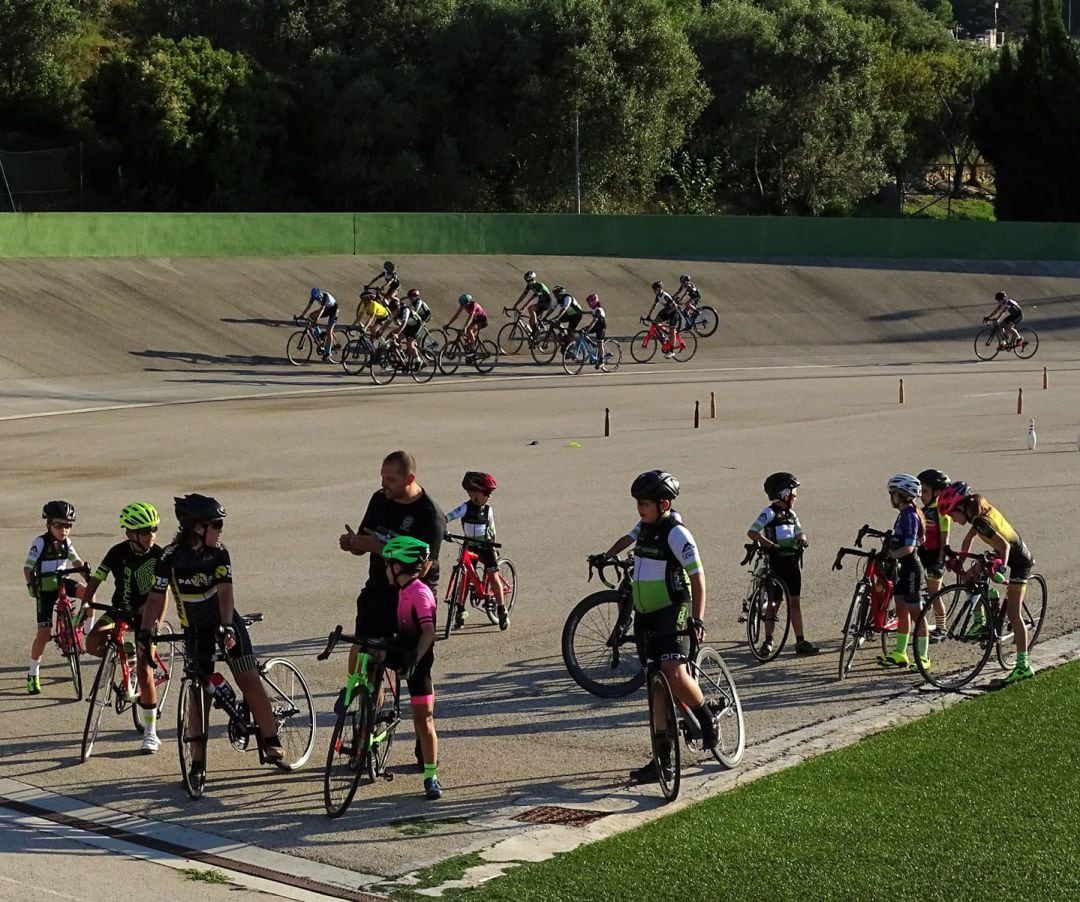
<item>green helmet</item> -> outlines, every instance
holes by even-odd
[[[421,540],[410,536],[394,536],[383,547],[381,555],[386,561],[393,560],[409,565],[420,565],[428,559],[430,552],[430,546]]]
[[[132,530],[150,527],[157,527],[160,523],[160,516],[152,504],[136,502],[125,507],[120,514],[120,523],[124,528]]]

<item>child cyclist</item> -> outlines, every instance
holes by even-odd
[[[917,477],[921,485],[922,512],[925,524],[925,541],[918,553],[926,574],[926,590],[929,597],[941,590],[951,527],[951,518],[939,511],[937,501],[938,493],[950,484],[950,478],[939,469],[928,469],[919,473]],[[934,603],[935,624],[929,635],[931,643],[942,641],[946,637],[947,623],[946,607],[943,600],[937,599]]]
[[[680,285],[672,297],[676,303],[680,303],[685,325],[688,329],[692,320],[690,314],[692,306],[700,301],[701,295],[689,274],[683,273],[679,279]]]
[[[395,265],[392,261],[385,261],[382,271],[376,273],[364,287],[365,290],[374,290],[387,302],[398,297],[397,292],[401,284]],[[377,284],[382,281],[382,286]]]
[[[368,332],[373,340],[379,337],[385,326],[390,323],[390,310],[384,304],[380,303],[374,290],[366,289],[361,294],[361,303],[358,309],[356,325]],[[366,321],[361,323],[361,319],[366,316]]]
[[[1032,677],[1035,671],[1030,663],[1027,628],[1022,613],[1024,597],[1033,565],[1032,554],[1020,536],[1005,518],[982,495],[973,493],[966,482],[953,482],[938,495],[938,508],[941,513],[950,515],[958,525],[971,525],[961,547],[962,553],[967,553],[976,535],[991,547],[1009,570],[1009,576],[1006,600],[1006,613],[1013,630],[1017,652],[1015,668],[1003,680],[993,681],[992,686],[998,688]]]
[[[673,340],[675,331],[679,328],[682,318],[679,306],[669,293],[664,290],[662,281],[657,281],[652,284],[654,295],[653,302],[645,319],[656,322],[664,336],[662,348],[665,358],[670,359],[674,357],[674,351]],[[656,313],[658,305],[661,309]]]
[[[809,541],[794,510],[799,482],[793,474],[779,471],[766,478],[763,488],[771,503],[760,514],[748,531],[749,538],[766,549],[771,571],[783,581],[789,592],[790,614],[796,637],[795,653],[801,655],[816,655],[821,650],[805,638],[801,607],[801,550],[809,545]],[[776,622],[774,617],[765,621],[765,637],[761,652],[764,657],[773,653],[773,638]]]
[[[1016,301],[1008,296],[1004,291],[998,291],[995,295],[996,306],[990,315],[984,318],[984,322],[996,323],[1005,328],[1008,336],[1007,348],[1011,350],[1020,340],[1020,335],[1016,327],[1023,319],[1023,313],[1021,305]]]
[[[460,518],[462,522],[462,531],[467,538],[477,539],[481,542],[472,547],[487,571],[497,573],[499,569],[494,548],[490,543],[495,541],[495,523],[489,497],[497,487],[497,482],[491,474],[469,470],[463,477],[462,488],[468,492],[470,498],[445,515],[447,523]],[[502,580],[497,578],[492,580],[494,594],[498,610],[498,619],[500,630],[508,629],[508,612],[506,611]],[[462,606],[455,613],[455,628],[461,628],[467,613]]]
[[[141,623],[141,610],[153,586],[156,566],[163,549],[154,541],[161,518],[153,505],[137,502],[126,506],[120,513],[120,524],[125,529],[126,540],[111,547],[87,582],[84,597],[85,604],[91,604],[99,587],[111,573],[116,583],[110,605],[130,613],[132,630],[139,630]],[[153,662],[140,643],[137,649],[136,668],[139,688],[139,716],[144,729],[140,747],[144,754],[153,754],[161,747],[157,733],[157,689],[153,675]],[[86,638],[86,651],[99,658],[104,654],[106,637],[115,624],[107,614]]]
[[[382,548],[381,555],[385,563],[387,579],[398,588],[397,619],[397,636],[384,656],[387,666],[402,672],[407,682],[414,726],[423,757],[425,797],[430,800],[438,800],[443,793],[437,776],[438,742],[434,721],[434,694],[432,673],[437,604],[433,592],[420,578],[420,574],[430,555],[430,545],[412,536],[393,536]]]
[[[679,481],[671,474],[657,469],[639,474],[631,486],[631,495],[636,500],[639,522],[629,533],[616,541],[604,554],[592,556],[592,561],[607,560],[634,544],[634,559],[632,593],[635,616],[634,630],[639,639],[639,655],[658,661],[676,697],[689,708],[701,727],[703,747],[711,749],[717,744],[717,726],[706,704],[700,687],[687,668],[688,640],[671,634],[686,629],[688,621],[700,642],[705,638],[703,619],[706,601],[705,575],[694,537],[672,513],[672,503],[679,493]],[[656,763],[651,761],[631,772],[630,778],[637,783],[657,782]],[[660,748],[660,765],[667,774],[671,768],[670,749]],[[666,730],[667,725],[659,720],[652,725],[658,731]],[[658,702],[654,708],[663,719],[663,707]],[[656,634],[648,642],[643,638],[647,633]]]
[[[488,325],[487,315],[483,307],[477,303],[469,293],[464,293],[458,297],[458,309],[445,327],[449,329],[462,313],[465,313],[466,317],[462,332],[465,337],[465,347],[471,351],[475,349],[478,338],[479,331]]]
[[[598,294],[592,293],[586,297],[586,303],[593,316],[593,321],[585,330],[586,334],[592,336],[596,343],[597,349],[597,360],[594,368],[600,369],[606,361],[604,340],[606,335],[606,313],[601,304]]]
[[[907,654],[912,624],[919,615],[923,577],[923,571],[917,551],[925,540],[925,521],[913,502],[921,496],[921,484],[917,478],[908,474],[896,474],[887,482],[891,505],[899,512],[892,530],[893,538],[887,554],[897,561],[898,570],[894,586],[894,595],[898,622],[895,650],[877,657],[878,666],[889,668],[915,669]],[[915,637],[916,654],[921,658],[924,668],[929,668],[928,649],[929,636],[925,633]]]
[[[44,504],[41,517],[46,520],[46,531],[32,542],[24,566],[24,575],[29,595],[36,601],[36,632],[32,643],[27,678],[27,693],[34,695],[41,693],[40,666],[43,653],[51,637],[53,613],[59,594],[59,577],[53,574],[58,570],[85,566],[70,539],[70,532],[77,516],[74,506],[64,500],[54,500]]]

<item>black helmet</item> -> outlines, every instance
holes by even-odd
[[[174,498],[174,512],[181,527],[186,528],[196,523],[220,519],[226,517],[226,511],[216,499],[199,494],[194,493],[186,495],[181,498]]]
[[[560,296],[566,293],[566,289],[561,285],[555,285],[551,290],[553,295]]]
[[[947,474],[938,469],[926,469],[918,474],[917,478],[923,486],[929,486],[931,489],[938,490],[945,488],[951,481]]]
[[[74,522],[76,518],[76,512],[74,506],[68,502],[61,500],[54,500],[44,504],[42,512],[42,518],[47,520],[52,519],[63,520]]]
[[[641,474],[634,480],[631,486],[631,494],[633,498],[640,500],[658,501],[665,500],[672,501],[678,496],[680,488],[679,480],[670,473],[660,470],[652,470]]]
[[[385,272],[393,272],[395,269],[395,264],[391,261],[385,261],[383,265]]]
[[[1007,296],[1005,292],[999,290],[995,295],[995,300],[1000,301],[1005,300]]]
[[[765,479],[763,486],[764,490],[767,496],[770,500],[776,500],[784,498],[784,492],[797,488],[800,484],[797,478],[792,474],[788,472],[778,472],[772,474]]]

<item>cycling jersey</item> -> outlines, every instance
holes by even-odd
[[[599,339],[605,338],[606,332],[606,313],[601,305],[591,310],[593,321],[588,328],[587,332]]]
[[[994,538],[1000,536],[1005,539],[1009,547],[1009,566],[1012,571],[1014,559],[1017,563],[1032,560],[1030,551],[1020,536],[998,510],[992,506],[984,503],[986,511],[972,519],[971,526],[979,536],[986,544],[991,545]]]
[[[375,284],[380,278],[384,284],[383,291],[384,295],[388,295],[398,289],[401,284],[396,271],[388,273],[385,270],[380,272],[373,278],[369,284]]]
[[[553,302],[553,296],[549,288],[544,283],[536,282],[532,287],[527,289],[532,295],[541,310],[545,310],[551,306]]]
[[[331,308],[337,308],[337,302],[333,295],[324,291],[322,294],[322,299],[321,303],[325,306],[324,316]]]
[[[431,308],[421,298],[418,298],[407,301],[407,303],[420,320],[425,322],[431,317],[432,313]]]
[[[152,544],[148,550],[141,554],[134,550],[130,541],[125,540],[110,548],[93,574],[94,578],[103,583],[110,574],[114,577],[115,585],[111,602],[112,606],[134,612],[141,608],[154,585],[157,563],[163,551],[160,545]]]
[[[377,321],[385,320],[390,314],[388,308],[377,301],[372,299],[363,303],[361,307],[362,315],[366,317],[374,316]]]
[[[941,514],[938,509],[936,499],[928,505],[923,508],[923,514],[925,521],[925,538],[922,546],[928,551],[937,551],[941,549],[943,535],[951,531],[951,518],[947,515]]]
[[[899,512],[892,531],[896,548],[909,547],[918,547],[922,545],[925,539],[925,528],[923,522],[914,506],[909,504],[903,507]]]
[[[482,319],[486,320],[486,313],[483,307],[476,301],[472,301],[464,305],[464,309],[473,315],[476,320]]]
[[[172,543],[164,548],[156,563],[153,590],[164,593],[171,588],[181,623],[185,627],[194,624],[193,616],[199,614],[196,610],[217,599],[217,586],[232,583],[231,561],[229,553],[224,546],[205,547],[196,549],[177,543]]]
[[[897,559],[897,573],[894,585],[894,596],[910,604],[917,604],[922,586],[923,569],[917,553],[912,553]],[[899,512],[893,528],[894,548],[912,547],[917,550],[922,544],[925,538],[925,528],[923,522],[914,506],[907,504]]]
[[[750,528],[754,532],[760,533],[777,546],[774,550],[770,547],[769,552],[784,556],[790,556],[798,553],[800,549],[798,538],[803,535],[803,530],[794,510],[770,505],[761,512]]]
[[[76,565],[81,561],[72,542],[68,538],[58,543],[47,533],[38,536],[31,545],[23,567],[33,571],[39,577],[37,588],[40,594],[53,596],[54,602],[58,587],[58,577],[54,576],[55,571]]]
[[[398,637],[409,640],[414,648],[425,625],[434,626],[436,617],[437,603],[434,595],[430,588],[421,579],[415,579],[399,590],[397,609]]]
[[[669,606],[684,604],[690,597],[688,576],[700,572],[702,567],[695,540],[685,526],[668,516],[653,524],[638,523],[628,535],[635,540],[632,592],[634,610],[639,613],[655,612]]]
[[[447,523],[460,518],[462,522],[462,531],[465,536],[490,541],[495,541],[495,524],[493,510],[489,504],[479,505],[469,499],[445,515]]]
[[[574,313],[582,313],[582,308],[578,301],[570,293],[563,293],[561,300],[557,302],[558,306],[562,308],[563,315],[570,315]]]

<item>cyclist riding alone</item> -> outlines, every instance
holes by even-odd
[[[612,558],[634,544],[632,596],[635,614],[634,629],[641,658],[658,661],[677,698],[690,709],[701,728],[703,748],[713,749],[718,741],[717,726],[704,701],[703,692],[685,664],[689,649],[689,640],[673,635],[691,625],[700,643],[705,637],[703,619],[706,602],[706,581],[697,545],[690,531],[672,513],[672,504],[680,491],[679,480],[667,471],[653,470],[639,475],[631,484],[631,495],[635,500],[640,521],[629,533],[615,542],[604,554],[590,557],[594,563]],[[630,773],[630,778],[637,783],[657,782],[656,764],[652,760]],[[659,749],[665,775],[671,772],[671,747]],[[666,729],[666,723],[653,722],[658,733]],[[661,717],[664,707],[658,703],[654,707]]]
[[[543,283],[538,280],[536,272],[530,270],[523,275],[525,287],[522,293],[512,306],[512,310],[518,310],[523,301],[529,298],[533,302],[528,305],[529,322],[531,330],[535,334],[539,319],[544,318],[554,303],[554,299],[551,290]]]
[[[689,274],[683,273],[679,279],[680,285],[673,297],[673,301],[681,304],[684,320],[688,325],[691,321],[691,308],[700,302],[701,295]]]
[[[1005,350],[1012,349],[1020,340],[1020,335],[1016,327],[1023,319],[1023,312],[1020,304],[1009,296],[1003,291],[998,291],[995,295],[996,306],[992,313],[985,318],[984,322],[996,323],[1003,327],[1007,333],[1009,339],[1006,345]]]
[[[111,605],[128,613],[132,630],[138,631],[142,622],[142,609],[154,584],[156,567],[163,550],[154,540],[161,520],[155,507],[149,503],[135,502],[124,507],[118,520],[125,531],[126,539],[110,548],[87,582],[83,601],[88,605],[93,602],[99,586],[111,575],[115,582]],[[152,658],[139,643],[128,651],[136,653],[136,670],[139,688],[138,715],[144,730],[140,747],[144,754],[154,754],[161,745],[157,733],[157,689],[154,678]],[[86,638],[86,651],[99,658],[105,653],[105,639],[114,626],[114,620],[106,613]]]
[[[369,333],[373,339],[378,337],[389,323],[390,311],[385,305],[379,302],[378,297],[374,290],[366,289],[360,295],[361,303],[358,313],[356,324]]]
[[[385,657],[387,667],[401,672],[407,682],[414,726],[422,757],[425,797],[430,800],[438,800],[443,793],[437,776],[438,756],[438,741],[434,721],[434,691],[432,675],[437,603],[431,588],[422,581],[421,572],[430,558],[430,545],[412,536],[394,536],[383,547],[381,553],[385,566],[387,580],[397,588],[397,626],[395,638],[389,644]]]
[[[490,572],[498,572],[499,568],[494,547],[490,543],[495,541],[495,519],[490,503],[490,496],[497,487],[497,482],[491,474],[475,471],[466,471],[462,481],[462,488],[470,494],[468,500],[446,514],[447,523],[460,518],[462,523],[462,532],[468,538],[480,540],[477,544],[467,546],[476,553],[486,570]],[[505,604],[502,579],[495,579],[491,581],[498,610],[498,619],[500,630],[508,629],[508,615]],[[463,607],[456,612],[455,628],[462,628],[467,614]]]
[[[465,340],[465,347],[471,351],[475,349],[480,331],[488,325],[488,319],[484,308],[468,293],[464,293],[458,297],[458,308],[445,327],[449,329],[458,318],[464,313],[466,317],[462,330]]]
[[[385,261],[381,272],[376,273],[368,283],[364,286],[364,290],[377,289],[377,294],[381,296],[383,300],[388,302],[392,299],[397,299],[397,291],[400,287],[401,283],[393,261]],[[381,281],[383,285],[377,285]]]
[[[907,654],[912,624],[919,615],[923,577],[922,565],[916,550],[924,543],[926,531],[924,518],[913,502],[921,496],[921,485],[917,477],[907,474],[898,474],[890,478],[887,484],[891,505],[899,512],[892,530],[892,538],[888,551],[889,556],[897,561],[897,573],[893,594],[897,616],[896,644],[894,650],[877,658],[879,666],[889,668],[915,669]],[[916,652],[927,670],[930,665],[928,654],[928,633],[914,637]],[[924,621],[922,629],[927,629]]]
[[[32,643],[27,676],[27,692],[32,695],[41,694],[40,665],[45,648],[51,638],[53,614],[59,594],[59,577],[53,575],[58,570],[84,566],[70,538],[70,532],[76,518],[75,507],[64,500],[53,500],[43,505],[42,518],[46,520],[46,531],[33,540],[24,564],[24,575],[28,593],[36,605],[36,632]],[[74,589],[74,581],[67,581],[64,587]],[[69,591],[75,605],[74,591]]]
[[[801,566],[802,550],[809,546],[809,541],[794,510],[799,482],[793,474],[779,471],[766,478],[763,487],[770,504],[761,512],[748,531],[748,537],[767,551],[770,570],[784,582],[789,594],[790,614],[796,637],[795,653],[801,655],[816,655],[821,650],[805,638],[801,604]],[[766,619],[762,655],[771,656],[773,652],[773,639],[776,623],[774,619]]]
[[[653,302],[645,319],[657,323],[664,336],[663,353],[665,358],[672,359],[675,355],[672,340],[674,333],[679,327],[681,320],[681,313],[678,305],[669,293],[664,290],[662,281],[657,281],[652,284],[654,295]],[[654,318],[657,307],[661,308]]]
[[[597,347],[597,359],[594,367],[599,370],[606,360],[604,340],[605,342],[607,324],[606,313],[597,294],[593,292],[586,297],[586,303],[593,318],[592,322],[584,331],[595,340]]]
[[[545,319],[554,325],[565,325],[568,337],[572,338],[581,322],[583,315],[581,304],[561,285],[552,289],[555,300],[554,306]]]
[[[334,329],[338,320],[339,308],[336,300],[333,295],[314,286],[310,293],[309,299],[303,310],[299,315],[302,320],[306,315],[310,319],[312,326],[315,326],[320,318],[327,318],[327,329],[321,355],[325,358],[329,358],[332,350],[332,341]],[[308,316],[308,310],[314,305],[318,306]]]
[[[919,473],[917,477],[921,485],[922,514],[925,522],[925,540],[918,553],[926,574],[926,591],[931,597],[941,589],[945,568],[945,561],[948,550],[952,519],[939,511],[937,501],[938,495],[951,481],[945,473],[937,469],[928,469]],[[944,600],[938,598],[934,603],[935,624],[929,635],[931,643],[940,642],[947,636],[947,614]]]
[[[1015,668],[1002,680],[992,681],[993,688],[1008,685],[1034,676],[1035,671],[1030,662],[1027,627],[1022,612],[1024,597],[1033,566],[1033,556],[1023,540],[1005,517],[981,495],[973,492],[966,482],[956,481],[943,490],[938,497],[938,508],[941,513],[949,515],[958,525],[971,525],[961,547],[961,553],[967,553],[976,535],[992,548],[1009,572],[1006,600],[1006,614],[1014,634],[1017,653]]]
[[[272,764],[284,756],[278,736],[277,722],[259,675],[259,664],[242,617],[235,609],[230,553],[220,541],[226,511],[215,498],[193,493],[174,499],[174,512],[180,527],[172,542],[163,549],[156,565],[154,583],[143,609],[142,627],[137,638],[148,656],[155,626],[161,619],[166,603],[166,594],[171,588],[185,637],[185,658],[194,662],[204,680],[213,675],[219,640],[223,644],[227,663],[261,732],[265,759]],[[205,744],[188,735],[192,750],[191,777],[205,779]]]

